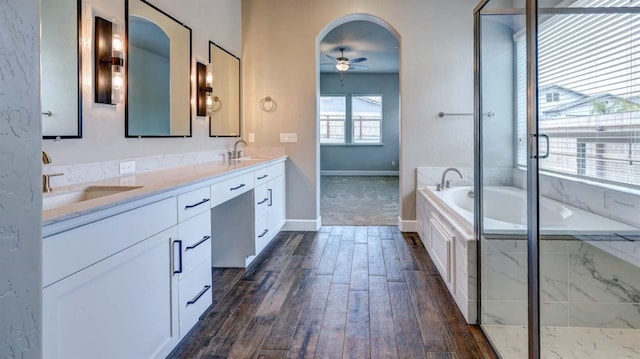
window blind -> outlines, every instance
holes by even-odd
[[[320,135],[320,143],[339,144],[345,143],[346,100],[346,96],[320,96],[320,113],[319,117]]]
[[[596,179],[635,185],[640,185],[640,13],[597,13],[592,14],[566,14],[549,16],[539,25],[538,52],[538,78],[539,133],[549,135],[549,157],[539,161],[540,169]],[[524,34],[516,34],[515,39],[516,54],[517,148],[519,165],[526,166],[526,40]],[[638,1],[620,0],[584,0],[573,3],[572,7],[615,7],[640,5]],[[544,141],[541,137],[541,153],[545,148]]]

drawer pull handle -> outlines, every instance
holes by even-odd
[[[203,289],[191,300],[187,302],[187,306],[190,305],[194,304],[212,287],[209,285],[205,285]]]
[[[238,190],[239,189],[246,186],[244,185],[246,184],[240,184],[239,186],[230,188],[230,191]]]
[[[262,238],[263,237],[267,234],[269,230],[267,229],[265,229],[263,233],[259,235],[258,234],[258,238]]]
[[[260,180],[264,179],[268,177],[268,174],[266,174],[264,175],[256,178],[259,180]]]
[[[269,200],[268,198],[264,198],[264,199],[256,204],[260,205],[268,201]]]
[[[201,205],[210,201],[210,199],[206,198],[201,201],[195,204],[191,205],[189,205],[185,206],[185,210],[197,207],[197,206]]]
[[[269,197],[269,202],[268,206],[273,206],[273,200],[272,191],[273,193],[272,189],[268,189]]]
[[[204,236],[200,241],[193,245],[189,246],[186,247],[185,252],[189,250],[194,249],[211,238],[210,236]]]
[[[183,272],[182,253],[182,241],[180,240],[176,240],[173,242],[174,254],[175,252],[175,245],[177,242],[178,246],[178,250],[179,260],[178,258],[179,265],[179,269],[177,270],[175,270],[175,264],[174,267],[173,274],[178,274]],[[172,257],[175,258],[175,255]]]

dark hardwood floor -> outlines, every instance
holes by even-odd
[[[169,358],[413,358],[496,358],[482,333],[477,327],[467,325],[446,288],[416,233],[400,233],[396,227],[322,227],[321,232],[281,232],[248,269],[213,269],[213,306],[201,321]]]

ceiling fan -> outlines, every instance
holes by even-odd
[[[334,65],[339,72],[345,72],[351,69],[368,69],[366,65],[357,64],[361,62],[367,61],[367,57],[362,57],[350,60],[344,56],[344,52],[345,48],[339,48],[341,53],[339,57],[335,58],[327,54],[328,55],[324,55],[329,58],[335,62],[329,63],[321,63],[321,65]]]

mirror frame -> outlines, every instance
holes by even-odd
[[[82,138],[82,122],[83,102],[82,89],[83,91],[82,82],[82,50],[83,34],[82,27],[83,29],[82,18],[82,0],[77,0],[76,4],[77,10],[77,61],[78,75],[77,94],[78,98],[77,121],[77,135],[65,135],[61,136],[51,135],[43,135],[42,139],[73,139]],[[42,89],[40,89],[40,96],[42,96]],[[42,108],[42,101],[39,102]],[[39,58],[43,58],[41,54]],[[39,81],[43,81],[41,77]]]
[[[191,28],[156,6],[145,0],[137,0],[149,6],[154,10],[157,11],[171,20],[184,27],[189,31],[189,89],[189,135],[129,135],[129,113],[128,109],[129,99],[129,16],[129,0],[125,0],[125,68],[124,73],[126,81],[125,82],[125,90],[124,102],[125,108],[125,138],[185,138],[193,136],[193,107],[192,103],[193,91],[193,32]]]
[[[242,138],[243,127],[242,120],[242,79],[241,63],[241,59],[230,52],[224,48],[213,42],[209,40],[209,63],[212,63],[211,52],[211,47],[212,45],[218,48],[232,57],[238,60],[238,98],[239,113],[238,124],[238,134],[234,136],[235,135],[216,135],[212,134],[212,126],[213,116],[208,114],[209,120],[209,137],[214,138]],[[214,95],[215,93],[215,82],[214,84]],[[213,75],[215,80],[215,72]]]

